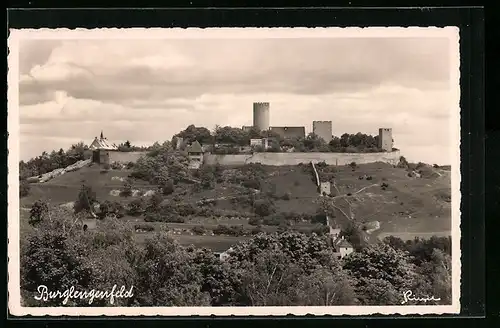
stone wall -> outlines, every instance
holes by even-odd
[[[132,162],[135,163],[142,156],[146,154],[146,151],[127,152],[113,151],[109,151],[109,162],[111,163],[115,162],[124,163]]]
[[[352,162],[359,164],[363,164],[377,162],[384,162],[396,165],[399,160],[400,154],[399,150],[394,152],[366,153],[321,153],[317,152],[301,153],[269,153],[271,152],[248,154],[224,155],[215,155],[211,154],[203,156],[205,164],[213,165],[217,163],[227,166],[238,165],[242,165],[252,163],[259,163],[263,165],[276,166],[294,165],[324,162],[329,165],[346,165]]]

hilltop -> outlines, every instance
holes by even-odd
[[[339,228],[348,229],[352,222],[342,213],[352,213],[355,223],[363,224],[378,221],[380,228],[371,235],[395,234],[404,239],[426,234],[448,235],[451,228],[451,208],[450,204],[451,184],[450,172],[448,168],[433,167],[421,164],[415,171],[382,163],[336,166],[319,163],[317,167],[321,179],[334,181],[331,197],[320,197],[317,188],[311,165],[281,166],[266,166],[255,164],[233,167],[207,166],[197,170],[189,170],[181,155],[176,159],[169,155],[161,154],[125,167],[116,165],[105,168],[96,164],[87,165],[76,171],[69,172],[42,183],[31,183],[29,195],[21,199],[22,219],[26,221],[27,211],[36,200],[44,199],[54,206],[70,207],[77,198],[83,184],[90,187],[99,203],[115,204],[123,221],[135,225],[138,239],[148,238],[149,231],[167,229],[182,243],[221,250],[260,231],[272,231],[287,229],[309,232],[324,233],[326,228],[321,213],[321,202],[329,202],[339,209],[332,214]],[[124,196],[125,188],[129,193]]]

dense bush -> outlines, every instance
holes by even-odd
[[[254,235],[258,234],[264,231],[260,225],[258,225],[251,230],[251,234]]]
[[[196,226],[191,229],[194,234],[199,235],[204,235],[202,234],[206,233],[206,229],[202,226]]]
[[[205,217],[253,217],[253,213],[247,213],[240,210],[231,210],[221,209],[210,207],[204,206],[202,207],[198,207],[196,211],[196,215],[198,216]]]
[[[136,231],[140,230],[138,231],[150,232],[155,230],[155,227],[153,225],[149,224],[137,224],[135,225],[134,226],[134,230]]]
[[[281,216],[269,216],[263,218],[262,223],[264,225],[273,226],[277,226],[281,225],[284,221],[284,218]]]
[[[145,199],[139,198],[134,200],[128,204],[127,213],[128,215],[135,216],[141,215],[145,210],[146,204],[144,200]]]
[[[176,214],[169,214],[151,213],[147,213],[143,219],[147,222],[156,222],[177,223],[183,223],[185,222],[185,218]]]
[[[275,213],[276,209],[273,203],[270,199],[259,199],[254,202],[254,210],[255,214],[261,217],[269,216],[270,215]]]
[[[172,194],[175,190],[174,184],[172,179],[170,179],[164,182],[159,186],[163,195],[168,195]]]
[[[251,218],[250,218],[248,222],[250,224],[248,225],[258,226],[262,223],[262,219],[257,217],[253,217]]]
[[[58,151],[53,151],[50,153],[44,152],[39,156],[32,159],[26,162],[22,161],[19,162],[19,175],[22,180],[29,177],[38,176],[52,171],[56,169],[64,168],[77,162],[83,160],[91,158],[91,153],[88,149],[88,146],[82,143],[71,145],[71,148],[66,151],[62,149]]]
[[[222,225],[218,225],[214,230],[213,228],[213,233],[216,235],[222,235],[237,236],[241,236],[245,235],[245,231],[241,225],[235,226],[237,225],[232,226]]]
[[[289,138],[285,139],[271,131],[260,132],[252,130],[248,131],[243,131],[242,129],[230,127],[218,127],[216,131],[212,136],[209,131],[204,128],[190,126],[185,130],[181,132],[176,136],[181,136],[190,142],[197,140],[202,144],[211,145],[213,141],[218,145],[211,152],[215,154],[236,154],[240,153],[240,147],[250,145],[250,138],[269,138],[270,142],[268,150],[258,146],[253,148],[254,152],[266,151],[267,152],[278,152],[292,150],[299,152],[347,152],[351,153],[368,152],[379,152],[384,151],[378,147],[378,136],[373,136],[361,133],[351,134],[346,133],[339,137],[332,136],[332,139],[326,141],[311,133],[304,138]]]
[[[178,182],[188,180],[192,178],[190,171],[188,168],[188,159],[187,154],[180,152],[174,151],[169,143],[165,143],[162,145],[156,144],[148,154],[138,159],[138,160],[133,167],[130,176],[133,178],[144,180],[160,186],[164,185],[167,181],[172,180],[175,185]]]
[[[105,201],[101,203],[100,203],[98,216],[102,219],[106,217],[107,216],[115,216],[116,218],[120,218],[124,217],[126,211],[124,207],[120,202],[114,201],[113,202],[109,201]]]
[[[132,196],[133,192],[132,187],[132,180],[130,179],[126,179],[124,182],[123,187],[120,192],[120,196],[124,197],[128,197]]]
[[[43,221],[47,216],[49,211],[48,205],[45,201],[39,200],[32,205],[30,211],[29,224],[33,226],[37,225]]]
[[[88,187],[85,183],[83,183],[74,206],[75,213],[78,213],[82,211],[91,211],[92,209],[93,204],[97,202],[96,195],[96,194],[92,189],[89,185]]]

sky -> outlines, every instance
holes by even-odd
[[[82,141],[88,144],[102,131],[109,140],[119,143],[129,140],[132,144],[146,145],[167,140],[191,124],[212,129],[217,125],[239,127],[252,124],[252,102],[270,102],[270,126],[306,126],[306,133],[311,132],[313,120],[332,120],[334,135],[360,132],[375,135],[380,127],[392,128],[395,145],[408,160],[450,165],[450,119],[454,109],[450,102],[450,59],[449,38],[271,38],[200,39],[76,39],[20,40],[19,63],[20,158],[26,160],[47,151],[69,148],[74,143]]]

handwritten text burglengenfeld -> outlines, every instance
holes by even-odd
[[[404,300],[400,303],[403,304],[405,304],[411,301],[416,302],[421,302],[426,303],[432,301],[439,301],[442,299],[438,298],[433,297],[435,296],[425,297],[417,297],[412,295],[412,291],[408,290],[403,293]]]
[[[94,299],[109,299],[110,304],[114,304],[115,298],[129,298],[133,297],[133,290],[134,286],[131,286],[127,292],[125,286],[121,286],[121,288],[117,290],[117,285],[114,285],[111,291],[110,290],[102,291],[93,289],[89,291],[83,291],[75,290],[75,287],[73,286],[63,291],[58,290],[54,291],[50,291],[47,286],[43,285],[39,285],[37,290],[40,295],[33,297],[37,300],[49,301],[49,299],[64,298],[62,303],[66,305],[69,299],[89,299],[88,303],[89,305],[93,303]]]

